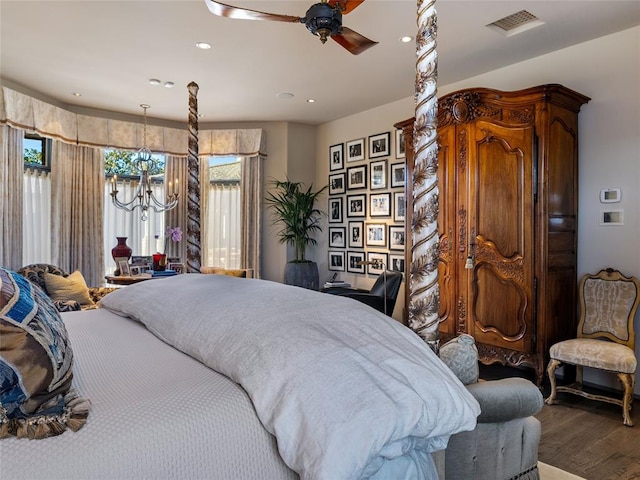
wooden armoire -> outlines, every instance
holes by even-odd
[[[515,366],[526,365],[535,369],[538,383],[542,380],[549,347],[556,342],[574,336],[577,320],[578,114],[580,107],[591,99],[560,85],[552,84],[511,92],[479,88],[455,92],[439,99],[438,110],[439,266],[440,310],[440,334],[443,342],[464,332],[475,337],[482,363]],[[407,199],[412,198],[411,183],[413,168],[413,118],[395,125],[404,130],[407,149]],[[406,209],[407,240],[411,239],[411,208]],[[407,279],[409,274],[411,244],[407,241]]]

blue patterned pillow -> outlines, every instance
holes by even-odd
[[[64,324],[53,303],[42,290],[17,273],[0,266],[0,439],[13,435],[33,439],[43,438],[63,433],[67,427],[75,431],[83,426],[87,419],[89,402],[78,397],[71,388],[73,355]]]

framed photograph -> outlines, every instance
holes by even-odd
[[[130,265],[130,276],[138,276],[146,270],[146,266],[134,265]]]
[[[405,226],[395,226],[391,225],[393,226],[389,226],[389,250],[404,250],[405,244]]]
[[[405,263],[405,259],[404,255],[394,254],[389,254],[389,270],[393,271],[404,272]]]
[[[402,129],[397,129],[395,133],[395,155],[396,159],[405,158],[406,155],[405,150],[405,139],[404,134]]]
[[[368,274],[378,275],[382,274],[388,266],[387,254],[379,252],[368,252],[368,256],[367,261],[375,262],[377,263],[368,265]]]
[[[329,227],[329,246],[333,248],[346,248],[346,238],[345,240],[346,232],[346,227]]]
[[[330,150],[329,154],[330,158],[330,171],[339,170],[344,168],[344,159],[343,155],[344,149],[344,144],[340,143],[342,144],[338,144],[330,146]]]
[[[364,248],[364,222],[360,221],[354,222],[348,222],[348,246],[351,248]]]
[[[119,260],[118,263],[118,268],[120,271],[120,276],[131,276],[130,266],[127,260]]]
[[[380,193],[378,194],[370,194],[369,198],[370,202],[370,217],[383,217],[391,215],[391,193]]]
[[[334,271],[345,271],[345,251],[328,251],[329,259],[329,270]]]
[[[361,138],[347,142],[346,141],[347,163],[350,162],[360,161],[365,159],[365,138]]]
[[[378,158],[380,157],[389,156],[390,148],[390,132],[386,132],[367,137],[369,138],[369,159]]]
[[[387,164],[386,160],[378,160],[380,161],[370,162],[370,190],[378,189],[382,189],[386,188],[387,184],[387,180],[386,175]]]
[[[391,165],[390,170],[391,170],[390,174],[391,178],[391,188],[400,187],[405,187],[405,163],[396,163]]]
[[[338,173],[329,175],[329,195],[334,195],[341,194],[345,193],[345,173]]]
[[[366,188],[367,184],[366,179],[366,164],[361,166],[347,168],[347,188],[351,190],[358,189],[362,189]]]
[[[185,273],[185,268],[184,264],[171,262],[172,263],[168,263],[168,267],[166,267],[170,270],[174,270],[177,274],[181,274]]]
[[[343,217],[343,197],[330,197],[328,201],[328,208],[329,216],[328,223],[342,223]]]
[[[359,265],[359,263],[365,261],[365,252],[353,251],[347,251],[347,272],[354,273],[358,273],[365,274],[365,265]]]
[[[355,195],[347,196],[347,217],[366,217],[366,194],[359,195]]]
[[[393,216],[394,222],[404,222],[405,218],[405,211],[406,207],[405,200],[405,192],[394,192],[394,214]]]
[[[387,244],[386,239],[386,224],[382,223],[366,223],[366,246],[375,246],[386,247]]]
[[[131,265],[134,266],[141,266],[146,268],[149,263],[152,263],[152,256],[132,256],[131,259]]]

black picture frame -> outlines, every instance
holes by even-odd
[[[394,213],[393,218],[394,222],[404,222],[405,220],[406,203],[405,198],[406,198],[404,190],[403,192],[394,192]]]
[[[341,227],[330,226],[328,229],[329,235],[329,247],[334,248],[346,248],[346,227],[341,226]]]
[[[405,246],[405,227],[402,225],[390,225],[388,238],[389,238],[389,250],[404,250]]]
[[[347,251],[347,261],[346,268],[349,273],[365,274],[365,264],[358,265],[358,263],[365,261],[366,255],[365,251]]]
[[[370,163],[369,168],[370,176],[369,181],[369,185],[371,190],[381,189],[385,189],[387,186],[387,160],[378,160]]]
[[[391,192],[386,192],[384,193],[373,193],[369,195],[369,212],[370,217],[391,217]]]
[[[390,165],[390,184],[391,188],[401,187],[405,186],[405,163],[395,163]]]
[[[348,236],[348,244],[349,248],[364,248],[364,221],[349,221],[348,224],[347,234]]]
[[[341,251],[329,250],[328,253],[328,269],[331,271],[340,271],[345,272],[345,251]]]
[[[351,162],[360,161],[365,159],[365,138],[360,138],[346,142],[346,159],[347,163]]]
[[[388,269],[391,271],[395,271],[404,273],[405,267],[405,256],[400,254],[389,254],[389,264]]]
[[[373,275],[379,275],[384,272],[388,265],[388,257],[387,253],[379,252],[367,252],[367,261],[372,262],[379,262],[376,264],[372,264],[368,265],[368,274]]]
[[[366,223],[365,227],[365,231],[366,245],[370,246],[386,248],[387,244],[387,227],[385,223],[372,222],[370,223]]]
[[[402,129],[397,129],[395,133],[395,158],[401,159],[406,157],[406,151],[405,138],[404,133]]]
[[[351,195],[347,196],[347,218],[362,217],[362,218],[366,217],[366,194],[360,194],[358,195]]]
[[[346,177],[346,173],[338,173],[334,174],[329,174],[329,195],[336,195],[345,193],[346,189],[346,183],[345,185]]]
[[[360,166],[352,167],[347,168],[347,174],[346,185],[348,190],[367,189],[367,165],[360,165]]]
[[[328,223],[342,223],[343,219],[343,197],[329,197],[328,202]]]
[[[389,156],[390,150],[390,132],[386,132],[373,135],[368,137],[369,141],[369,145],[368,149],[369,153],[369,158],[372,159],[382,157]]]
[[[330,171],[340,170],[344,168],[344,145],[345,144],[341,143],[330,146],[329,151],[329,155]]]

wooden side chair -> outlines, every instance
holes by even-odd
[[[634,318],[640,302],[640,281],[634,277],[627,277],[617,270],[605,269],[594,275],[588,274],[581,279],[579,287],[580,309],[580,317],[576,338],[554,344],[550,350],[550,360],[547,370],[550,380],[551,392],[545,403],[550,405],[556,402],[556,392],[568,392],[593,400],[602,401],[622,406],[624,426],[633,426],[630,414],[637,362],[634,351],[635,345]],[[622,400],[613,397],[593,394],[585,392],[582,387],[583,375],[583,367],[593,368],[615,373],[622,384],[624,389]],[[555,369],[563,363],[576,366],[576,383],[565,386],[556,386]]]

